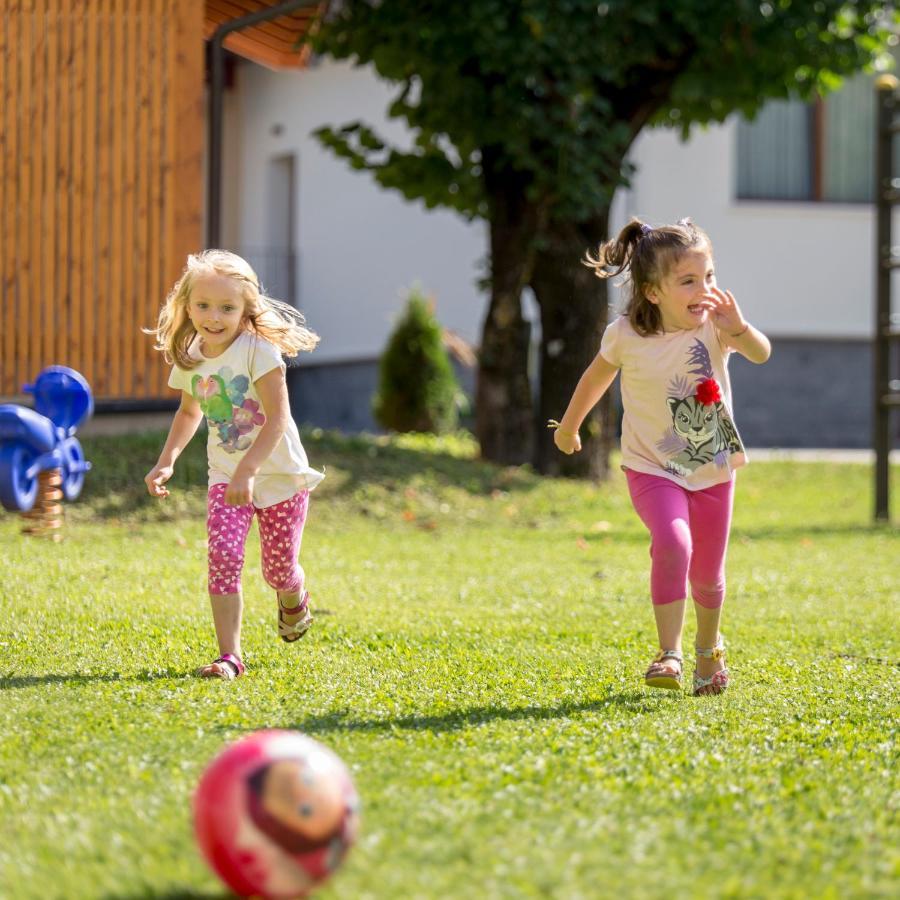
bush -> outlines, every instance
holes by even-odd
[[[413,288],[408,297],[406,309],[388,342],[379,364],[379,388],[373,400],[373,411],[376,419],[384,429],[400,432],[424,432],[441,433],[453,430],[457,426],[459,411],[463,396],[442,339],[442,330],[434,315],[432,302],[417,288]]]

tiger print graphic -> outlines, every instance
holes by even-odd
[[[743,450],[735,429],[721,401],[711,404],[703,404],[694,395],[683,398],[667,398],[672,417],[675,434],[685,442],[686,446],[668,462],[675,474],[687,475],[704,465],[715,461],[720,454],[729,455]]]
[[[688,374],[696,377],[696,381],[682,375],[673,378],[669,388],[667,401],[673,424],[656,446],[667,457],[666,470],[681,477],[686,477],[702,466],[712,463],[725,467],[730,454],[744,452],[742,444],[721,396],[720,388],[715,379],[709,352],[704,343],[697,338],[691,346],[688,355]]]

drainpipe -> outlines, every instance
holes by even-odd
[[[257,11],[224,23],[216,31],[210,41],[209,48],[211,73],[208,118],[207,226],[206,246],[212,249],[220,244],[221,219],[221,148],[223,113],[224,73],[224,40],[232,32],[273,19],[301,8],[318,5],[321,0],[287,0],[273,7]]]

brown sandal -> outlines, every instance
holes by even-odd
[[[683,653],[679,650],[665,650],[661,649],[647,670],[644,677],[647,686],[675,690],[679,690],[682,686],[683,664]],[[675,664],[675,669],[670,665],[666,665],[666,661],[670,661]]]
[[[200,677],[207,678],[221,678],[227,680],[233,680],[241,676],[245,673],[245,666],[239,657],[234,654],[226,653],[215,659],[212,663],[202,667],[197,673]],[[212,665],[219,665],[219,671],[212,671]]]

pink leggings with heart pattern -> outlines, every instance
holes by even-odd
[[[209,487],[207,524],[208,544],[208,576],[209,594],[219,596],[240,592],[246,540],[253,517],[257,516],[260,536],[262,571],[266,583],[277,591],[292,593],[302,591],[305,573],[297,560],[308,510],[309,490],[302,490],[287,500],[269,507],[258,508],[251,504],[236,506],[225,504],[224,497],[227,485],[217,484]]]

